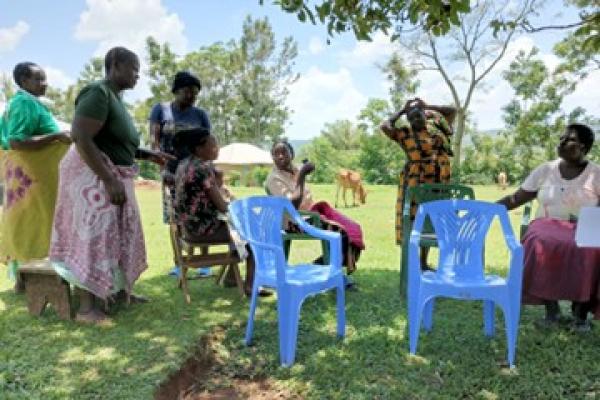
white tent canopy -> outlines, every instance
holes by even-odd
[[[271,155],[269,152],[251,144],[243,143],[233,143],[220,148],[219,157],[213,162],[217,165],[234,167],[235,166],[266,165],[272,165],[273,163]]]

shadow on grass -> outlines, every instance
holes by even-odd
[[[335,297],[331,295],[318,296],[307,301],[302,308],[296,363],[291,369],[279,368],[278,363],[277,330],[275,312],[270,310],[256,321],[255,345],[249,349],[239,344],[241,330],[231,329],[223,344],[230,353],[231,368],[233,376],[260,375],[272,376],[312,398],[423,398],[576,398],[600,395],[600,364],[595,360],[600,337],[597,331],[583,337],[564,330],[540,331],[534,328],[532,322],[543,314],[539,307],[524,307],[517,352],[517,370],[506,369],[506,346],[502,313],[496,310],[496,336],[490,340],[483,335],[483,314],[480,302],[467,302],[441,299],[436,302],[433,331],[428,334],[421,332],[417,356],[409,355],[406,328],[406,303],[399,295],[397,271],[366,269],[357,272],[356,279],[360,291],[346,293],[347,333],[343,343],[335,340]]]
[[[215,285],[213,280],[190,281],[192,304],[186,305],[174,279],[157,275],[141,281],[135,288],[138,292],[151,298],[152,303],[119,309],[111,326],[96,327],[61,321],[51,312],[37,319],[27,315],[24,298],[9,291],[0,292],[0,301],[6,304],[0,322],[0,391],[5,399],[38,398],[52,399],[73,398],[103,398],[148,399],[170,372],[177,370],[201,338],[217,326],[225,327],[222,342],[214,349],[220,361],[216,374],[232,380],[271,377],[277,384],[310,398],[370,399],[375,398],[593,398],[600,395],[600,364],[597,359],[600,337],[597,329],[582,337],[563,330],[538,331],[531,322],[543,314],[537,307],[523,307],[517,354],[517,370],[504,369],[506,349],[502,315],[498,311],[496,337],[490,340],[482,334],[482,307],[478,302],[437,301],[433,332],[421,334],[417,356],[409,356],[406,329],[406,303],[398,294],[398,271],[362,268],[354,276],[360,291],[346,293],[347,332],[344,342],[336,340],[335,295],[329,293],[308,299],[302,307],[296,362],[292,368],[279,368],[276,304],[273,298],[261,299],[257,311],[253,346],[247,347],[242,343],[249,303],[240,297],[236,289],[224,289]]]

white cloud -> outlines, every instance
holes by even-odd
[[[378,33],[373,36],[372,41],[357,41],[354,47],[350,51],[341,52],[340,57],[341,63],[350,67],[363,66],[371,66],[377,63],[383,64],[394,52],[396,46],[392,44],[389,37],[382,33]]]
[[[348,69],[342,68],[334,72],[326,72],[313,66],[294,84],[290,88],[287,104],[293,112],[291,119],[291,125],[287,130],[286,135],[291,138],[300,139],[305,139],[318,136],[325,123],[341,119],[347,119],[354,120],[358,113],[367,102],[367,97],[356,88],[352,75]]]
[[[578,83],[576,90],[570,95],[565,97],[562,107],[567,113],[577,107],[583,107],[590,114],[600,119],[600,101],[598,101],[598,94],[597,90],[600,86],[600,70],[596,70],[588,75],[585,79]]]
[[[0,52],[6,52],[14,50],[17,46],[23,37],[29,32],[30,26],[25,21],[19,20],[15,26],[7,28],[0,28]]]
[[[321,53],[325,50],[325,45],[321,39],[315,36],[314,36],[310,38],[308,49],[310,54],[315,55],[317,55]]]
[[[63,90],[75,82],[75,79],[69,76],[63,71],[57,68],[50,66],[43,66],[44,71],[46,72],[48,85],[55,88],[63,89]]]
[[[75,32],[75,38],[81,41],[98,41],[98,46],[95,52],[95,56],[103,56],[107,50],[114,46],[121,45],[129,48],[139,54],[144,54],[146,37],[152,36],[160,43],[169,43],[174,51],[180,53],[185,52],[187,48],[187,39],[183,33],[185,26],[183,22],[176,13],[169,13],[159,0],[131,0],[125,1],[103,0],[87,0],[87,8],[80,16]]]

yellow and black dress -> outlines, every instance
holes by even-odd
[[[427,111],[426,128],[419,132],[413,132],[410,127],[394,128],[392,132],[385,134],[391,139],[398,143],[407,155],[407,161],[399,177],[396,207],[396,242],[399,246],[402,242],[402,218],[404,199],[407,187],[414,187],[424,183],[449,183],[451,175],[450,156],[452,155],[449,138],[452,134],[451,128],[444,117],[440,113]],[[411,221],[415,217],[417,205],[411,204]]]

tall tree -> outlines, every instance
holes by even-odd
[[[92,58],[89,62],[84,65],[84,68],[76,82],[68,87],[64,90],[50,87],[47,91],[46,96],[53,101],[52,109],[55,115],[60,119],[64,121],[72,121],[74,113],[76,96],[83,87],[89,83],[104,78],[104,60],[101,58]]]
[[[490,0],[480,0],[474,4],[470,13],[459,17],[459,27],[452,28],[445,38],[437,38],[424,27],[422,31],[407,38],[400,38],[401,46],[417,56],[421,62],[414,66],[420,71],[428,70],[438,72],[451,93],[453,103],[457,110],[453,148],[454,152],[454,169],[458,170],[460,165],[462,140],[465,132],[469,108],[475,91],[481,88],[485,79],[505,55],[509,43],[519,29],[518,22],[535,12],[536,0],[525,0],[516,3],[509,0],[498,1]],[[492,27],[491,22],[502,18],[505,14],[517,22],[504,30],[497,31]],[[428,98],[429,103],[435,101]]]
[[[15,85],[13,82],[11,77],[7,74],[0,74],[0,101],[7,102],[13,96],[16,91]]]
[[[224,43],[218,42],[179,57],[172,52],[167,44],[160,45],[150,37],[147,42],[150,83],[153,96],[139,107],[149,109],[151,104],[161,101],[166,101],[171,97],[170,86],[172,78],[177,70],[188,70],[198,75],[203,85],[199,101],[201,106],[208,111],[214,132],[224,144],[237,140],[260,142],[267,141],[282,135],[289,113],[285,105],[285,100],[288,93],[287,86],[297,79],[297,75],[292,72],[293,61],[297,54],[297,45],[291,37],[285,38],[279,47],[268,19],[254,20],[249,17],[244,21],[242,38]]]
[[[556,140],[566,124],[569,118],[561,109],[563,98],[574,90],[576,84],[567,75],[550,71],[538,56],[539,49],[535,48],[528,52],[521,51],[503,75],[515,92],[515,97],[504,109],[504,118],[507,128],[507,135],[514,139],[515,151],[522,163],[523,169],[521,178],[528,174],[534,166],[542,162],[556,157]],[[576,114],[581,114],[582,110],[576,110]]]
[[[408,66],[404,60],[398,53],[394,53],[383,67],[380,67],[385,74],[387,79],[390,84],[389,95],[390,93],[390,100],[394,110],[399,110],[404,106],[407,99],[413,96],[417,91],[420,85],[420,81],[417,79],[418,71]]]
[[[274,0],[273,3],[279,6],[286,12],[296,14],[301,22],[321,23],[326,25],[329,36],[343,32],[352,31],[358,40],[370,40],[372,34],[379,32],[388,33],[405,24],[420,24],[433,34],[437,35],[446,34],[452,25],[460,25],[459,15],[470,11],[470,0],[433,1],[427,0],[372,0],[368,1],[354,0],[322,0],[311,6],[309,0]],[[264,0],[259,0],[260,4],[264,4]]]
[[[234,55],[237,61],[234,65],[239,66],[237,85],[237,92],[239,96],[239,102],[236,114],[238,120],[237,133],[242,139],[263,139],[269,141],[282,135],[284,124],[290,113],[284,103],[288,93],[288,86],[294,82],[298,76],[292,72],[292,63],[297,54],[297,46],[294,40],[290,37],[285,38],[278,53],[274,34],[270,24],[266,18],[254,21],[249,15],[243,24],[243,34],[235,49]]]

